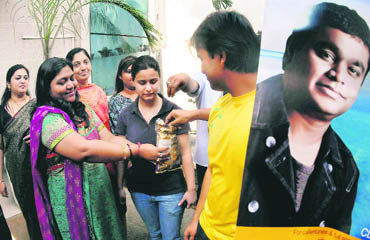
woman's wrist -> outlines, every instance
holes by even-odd
[[[122,147],[123,153],[122,157],[123,155],[122,159],[124,160],[127,159],[128,156],[127,156],[129,153],[129,151],[126,144],[123,144]],[[127,151],[127,155],[126,153]]]
[[[196,193],[195,185],[194,187],[190,187],[190,189],[188,186],[187,190],[188,192],[195,191]]]
[[[130,155],[129,158],[132,158],[133,154],[132,150],[129,144],[126,144],[129,150]]]
[[[139,142],[136,143],[138,144],[134,144],[130,145],[132,154],[132,156],[138,156],[140,155],[141,147],[141,143]]]
[[[132,154],[134,156],[138,156],[138,146],[135,144],[131,144]]]

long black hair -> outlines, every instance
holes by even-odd
[[[29,75],[29,71],[24,65],[20,64],[17,64],[9,68],[6,75],[6,83],[9,84],[10,84],[11,78],[17,70],[22,69],[24,69],[27,73],[27,75]],[[1,100],[1,106],[5,107],[7,104],[11,96],[11,90],[6,86],[3,94]],[[26,93],[28,96],[30,95],[28,89]]]
[[[115,82],[115,89],[116,93],[117,93],[121,92],[124,88],[123,80],[120,77],[123,71],[127,72],[128,68],[135,62],[136,58],[135,56],[127,56],[120,61],[117,72]]]
[[[88,124],[86,125],[89,126],[89,118],[85,110],[85,105],[79,101],[79,95],[76,90],[76,98],[74,102],[68,102],[62,99],[57,99],[51,96],[51,88],[50,86],[52,81],[59,73],[64,67],[69,67],[72,71],[73,67],[72,64],[68,61],[62,58],[55,57],[46,60],[40,65],[37,76],[36,83],[36,89],[37,107],[41,106],[46,105],[58,108],[62,110],[67,113],[74,123],[76,125],[84,121]]]

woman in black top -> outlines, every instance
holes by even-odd
[[[195,202],[196,198],[194,175],[194,166],[192,160],[188,135],[189,125],[183,125],[176,132],[182,163],[167,171],[158,171],[158,162],[155,164],[139,157],[132,158],[132,169],[127,177],[127,184],[136,208],[146,225],[151,239],[181,239],[180,234],[180,229],[184,206],[188,207]],[[166,116],[174,109],[180,108],[166,99],[162,95],[158,93],[160,82],[160,71],[158,62],[153,58],[149,56],[141,56],[133,63],[131,71],[138,97],[135,102],[126,107],[120,114],[116,129],[117,133],[126,137],[129,141],[154,144],[158,144],[156,138],[156,131],[155,127],[157,119],[165,120]],[[161,154],[158,159],[163,160]]]
[[[2,172],[3,162],[4,162],[13,186],[15,196],[25,219],[31,239],[41,239],[41,235],[34,202],[32,176],[30,162],[29,133],[31,114],[35,106],[35,101],[30,96],[28,92],[29,80],[29,72],[27,68],[20,63],[9,68],[6,77],[6,87],[1,100],[0,113],[0,179],[0,192],[3,197],[7,197],[7,187],[3,180]]]

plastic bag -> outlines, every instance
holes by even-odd
[[[158,118],[155,123],[155,127],[157,134],[157,146],[164,147],[162,146],[169,147],[170,156],[167,158],[158,158],[156,162],[155,172],[158,174],[163,172],[175,170],[181,168],[181,155],[179,150],[175,127],[164,123],[163,119]]]

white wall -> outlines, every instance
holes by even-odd
[[[7,1],[0,1],[0,94],[2,94],[6,85],[6,74],[8,69],[15,64],[24,64],[30,71],[30,91],[33,97],[34,93],[37,72],[40,65],[44,61],[41,42],[37,32],[37,28],[33,19],[29,16],[27,8],[27,0],[21,1],[21,4],[18,4],[19,0],[9,0]],[[72,33],[68,32],[65,33],[65,39],[61,39],[63,36],[58,36],[50,55],[52,57],[65,57],[66,53],[72,48],[76,46],[82,46],[88,49],[90,44],[88,32],[88,29],[82,28],[81,39],[76,38]],[[88,7],[86,7],[84,15],[88,17]],[[14,9],[20,9],[15,15],[14,13]],[[82,24],[76,27],[81,28]]]
[[[200,23],[204,20],[207,15],[215,11],[211,0],[175,0],[166,0],[164,6],[164,11],[159,22],[163,24],[159,27],[163,34],[162,53],[162,72],[164,82],[173,74],[180,72],[193,73],[200,71],[200,62],[196,55],[191,53],[188,47],[187,41],[191,36]],[[246,16],[252,24],[256,32],[262,30],[263,20],[263,15],[264,1],[254,0],[255,1],[238,0],[234,0],[232,10],[236,10]],[[194,104],[188,102],[189,97],[185,94],[179,93],[171,100],[175,102],[183,108],[188,109],[194,108]]]
[[[162,64],[162,74],[164,83],[169,76],[175,73],[182,72],[192,73],[200,71],[200,63],[196,56],[192,55],[188,49],[187,42],[196,28],[207,15],[215,10],[212,4],[212,0],[148,0],[148,4],[149,20],[163,33],[163,41],[158,55]],[[41,44],[34,21],[29,15],[26,6],[27,0],[22,1],[23,6],[20,11],[16,13],[16,18],[12,20],[12,12],[13,6],[20,0],[0,1],[0,94],[4,91],[6,73],[10,66],[19,63],[24,64],[30,71],[31,82],[30,87],[31,94],[34,96],[34,91],[37,72],[39,66],[43,61],[43,56]],[[90,41],[88,28],[82,24],[76,27],[82,29],[81,32],[82,39],[77,38],[71,33],[66,33],[67,39],[61,39],[57,40],[50,56],[64,57],[71,48],[80,46],[90,50]],[[246,16],[251,22],[254,27],[256,32],[262,29],[263,11],[264,1],[256,0],[251,1],[241,0],[235,0],[232,9],[238,11]],[[192,108],[195,106],[187,101],[188,97],[180,93],[172,100],[184,108]],[[88,7],[86,7],[83,15],[88,17]],[[21,5],[17,5],[17,9]]]

